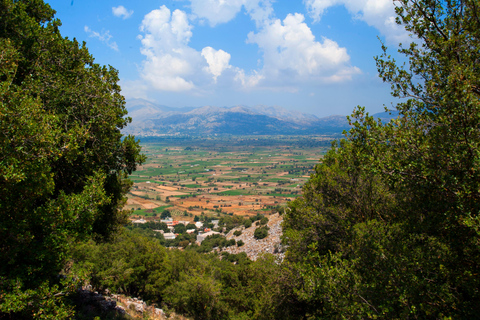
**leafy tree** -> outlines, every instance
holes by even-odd
[[[260,220],[260,224],[262,225],[266,225],[267,224],[269,220],[268,218],[264,216],[264,218],[263,216]]]
[[[265,226],[261,227],[259,227],[255,229],[254,233],[254,237],[257,239],[262,239],[268,236],[268,232],[269,228]]]
[[[174,229],[175,233],[181,234],[186,232],[186,230],[187,230],[185,225],[181,223],[180,223],[176,225],[175,224]]]
[[[418,38],[417,42],[398,50],[408,58],[408,66],[398,66],[383,46],[384,54],[376,59],[380,77],[391,84],[393,96],[408,99],[396,106],[400,117],[384,124],[367,115],[362,107],[356,110],[351,121],[353,127],[342,142],[331,150],[304,189],[304,197],[295,201],[286,212],[284,241],[288,243],[287,264],[297,275],[296,288],[298,303],[304,303],[307,316],[319,318],[473,318],[478,314],[480,258],[480,172],[477,167],[480,160],[480,54],[479,47],[480,25],[479,1],[397,0],[397,22]]]
[[[87,238],[93,236],[97,239],[107,239],[126,221],[127,213],[122,210],[126,193],[131,185],[127,177],[145,157],[139,155],[140,147],[132,136],[123,137],[120,131],[130,120],[126,115],[125,103],[117,83],[119,75],[115,69],[95,64],[85,45],[62,37],[58,29],[60,21],[53,19],[55,11],[41,0],[24,1],[0,0],[0,237],[0,316],[4,314],[30,316],[45,305],[52,295],[37,295],[45,298],[21,300],[14,307],[9,300],[9,292],[25,292],[25,296],[35,296],[38,288],[45,291],[55,283],[67,257],[67,249],[71,240]],[[62,318],[61,312],[52,318]],[[47,312],[40,317],[50,317]]]
[[[188,223],[186,226],[186,228],[187,230],[192,229],[196,230],[196,225],[192,223]]]
[[[171,217],[171,212],[169,210],[166,210],[162,211],[161,215],[161,219],[165,219]]]

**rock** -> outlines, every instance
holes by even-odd
[[[126,310],[121,306],[116,306],[115,309],[118,313],[124,315],[126,312]]]
[[[145,310],[145,306],[143,304],[139,303],[134,303],[135,309],[136,312],[143,313]]]

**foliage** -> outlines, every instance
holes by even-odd
[[[108,289],[144,299],[196,319],[290,319],[295,318],[290,312],[289,306],[295,298],[290,283],[289,273],[283,269],[272,255],[265,255],[254,262],[248,259],[245,253],[236,254],[221,253],[221,259],[215,254],[200,254],[192,250],[167,250],[161,247],[158,240],[146,237],[137,232],[125,229],[112,243],[96,243],[92,241],[75,245],[73,252],[75,273],[87,274],[95,290]]]
[[[187,229],[186,230],[186,226],[182,223],[178,223],[178,224],[174,226],[174,232],[180,234],[185,233]]]
[[[168,281],[168,271],[165,267],[164,260],[167,259],[166,254],[166,249],[156,240],[125,229],[110,243],[96,244],[92,241],[76,245],[72,253],[75,260],[74,271],[79,274],[86,273],[90,275],[90,281],[92,285],[101,290],[106,288],[114,292],[124,293],[133,296],[142,296],[146,299],[152,299],[160,288],[163,288]]]
[[[227,233],[234,228],[235,228],[243,224],[245,220],[243,217],[235,215],[231,216],[222,216],[219,221],[219,226],[224,226]]]
[[[304,189],[304,197],[293,202],[285,213],[284,240],[288,245],[287,264],[298,279],[294,285],[299,303],[304,303],[307,318],[373,318],[394,319],[417,318],[474,318],[478,313],[480,257],[479,182],[480,142],[479,37],[479,1],[397,0],[398,22],[418,38],[418,42],[400,50],[409,60],[408,66],[400,67],[385,53],[376,59],[381,78],[391,84],[394,97],[410,98],[396,106],[400,116],[389,123],[382,123],[365,114],[364,108],[358,108],[350,121],[353,127],[342,142],[331,150]]]
[[[47,291],[63,288],[57,277],[67,258],[67,249],[71,240],[85,238],[108,239],[126,220],[127,212],[122,211],[126,193],[131,184],[127,177],[143,160],[138,143],[131,136],[123,137],[120,131],[129,121],[118,83],[118,74],[115,69],[95,64],[85,45],[62,37],[58,30],[61,22],[53,20],[54,10],[40,0],[26,1],[0,0],[0,250],[0,276],[2,280],[0,298],[0,313],[16,317],[35,306],[42,310],[44,304],[60,306]],[[8,307],[12,292],[23,292],[16,308]],[[58,318],[66,317],[69,312],[58,312]],[[20,285],[10,286],[10,280]]]
[[[269,220],[268,218],[264,216],[264,218],[263,216],[260,220],[260,224],[262,225],[266,225],[267,224]]]
[[[148,221],[145,223],[137,223],[129,225],[128,228],[132,229],[135,228],[143,229],[156,230],[162,230],[165,232],[170,232],[166,223],[162,222]]]
[[[195,224],[191,223],[189,223],[186,225],[186,229],[189,230],[193,230],[191,229],[195,230],[197,229]]]
[[[262,239],[268,236],[268,230],[270,229],[266,226],[262,226],[255,229],[254,233],[254,237],[257,239]]]
[[[171,212],[169,210],[166,210],[162,211],[160,218],[161,216],[161,219],[165,219],[171,217]]]

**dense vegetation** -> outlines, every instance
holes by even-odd
[[[68,305],[68,288],[73,275],[97,287],[141,297],[168,309],[199,319],[475,319],[480,313],[480,166],[480,51],[478,47],[480,32],[480,1],[398,0],[397,5],[398,22],[419,39],[401,51],[408,59],[407,69],[398,66],[386,53],[376,58],[380,77],[392,85],[393,95],[405,99],[397,106],[398,118],[386,124],[375,120],[359,107],[350,120],[353,127],[339,143],[335,143],[303,190],[303,196],[290,204],[284,215],[284,242],[287,246],[286,259],[281,263],[268,254],[253,263],[243,255],[197,253],[194,245],[185,244],[186,250],[167,250],[152,230],[163,225],[147,225],[143,228],[117,229],[124,216],[119,209],[128,184],[123,178],[141,161],[138,146],[132,138],[122,139],[119,130],[127,123],[115,71],[95,66],[85,48],[60,36],[57,30],[58,21],[51,21],[53,11],[41,1],[0,0],[0,99],[1,187],[0,254],[0,285],[0,318],[70,318],[73,310]],[[265,223],[260,215],[252,220],[226,216],[222,222],[225,227],[258,224],[259,230]],[[230,245],[213,236],[206,243],[210,246]],[[71,74],[84,80],[80,91]],[[65,277],[58,277],[67,262],[70,268],[63,270]]]
[[[143,159],[138,143],[131,136],[123,137],[120,131],[129,121],[125,116],[124,99],[117,84],[118,78],[116,69],[96,65],[85,46],[62,37],[58,30],[60,22],[53,19],[54,11],[40,0],[19,1],[0,0],[0,237],[0,316],[46,318],[63,318],[71,313],[69,308],[64,308],[62,300],[54,298],[59,290],[68,290],[68,281],[61,283],[58,276],[65,264],[70,242],[95,236],[96,240],[107,239],[126,221],[127,213],[122,210],[125,195],[131,185],[127,177]]]
[[[79,274],[89,273],[91,285],[99,289],[106,289],[136,297],[140,296],[151,303],[155,303],[167,311],[172,309],[196,319],[291,319],[289,299],[295,298],[285,285],[289,282],[278,280],[287,276],[272,255],[266,256],[254,262],[250,261],[244,253],[233,255],[225,252],[220,257],[215,254],[202,254],[192,250],[167,250],[160,243],[137,232],[125,230],[119,234],[113,242],[96,245],[92,240],[74,248],[75,272]]]
[[[353,127],[343,141],[332,149],[304,189],[304,197],[293,204],[287,214],[284,226],[285,241],[290,245],[287,258],[289,266],[299,277],[298,294],[308,304],[311,316],[320,318],[455,319],[476,319],[480,313],[479,293],[480,249],[480,170],[480,100],[479,1],[398,0],[398,22],[420,40],[399,51],[409,59],[408,69],[401,68],[385,53],[376,59],[380,75],[384,81],[391,83],[394,97],[410,98],[397,106],[398,120],[383,124],[366,115],[363,108],[357,108],[351,120]]]

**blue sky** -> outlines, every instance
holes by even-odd
[[[121,89],[126,98],[141,98],[172,107],[229,106],[240,105],[253,106],[257,105],[278,106],[320,116],[337,114],[348,115],[358,105],[364,106],[372,113],[382,111],[384,106],[396,101],[390,97],[390,86],[379,79],[373,57],[381,53],[379,37],[389,48],[390,53],[395,54],[399,42],[406,43],[410,40],[407,33],[394,23],[394,8],[392,0],[184,0],[155,1],[81,0],[53,0],[48,2],[57,12],[56,17],[62,21],[61,34],[85,42],[98,64],[111,65],[119,70]]]

